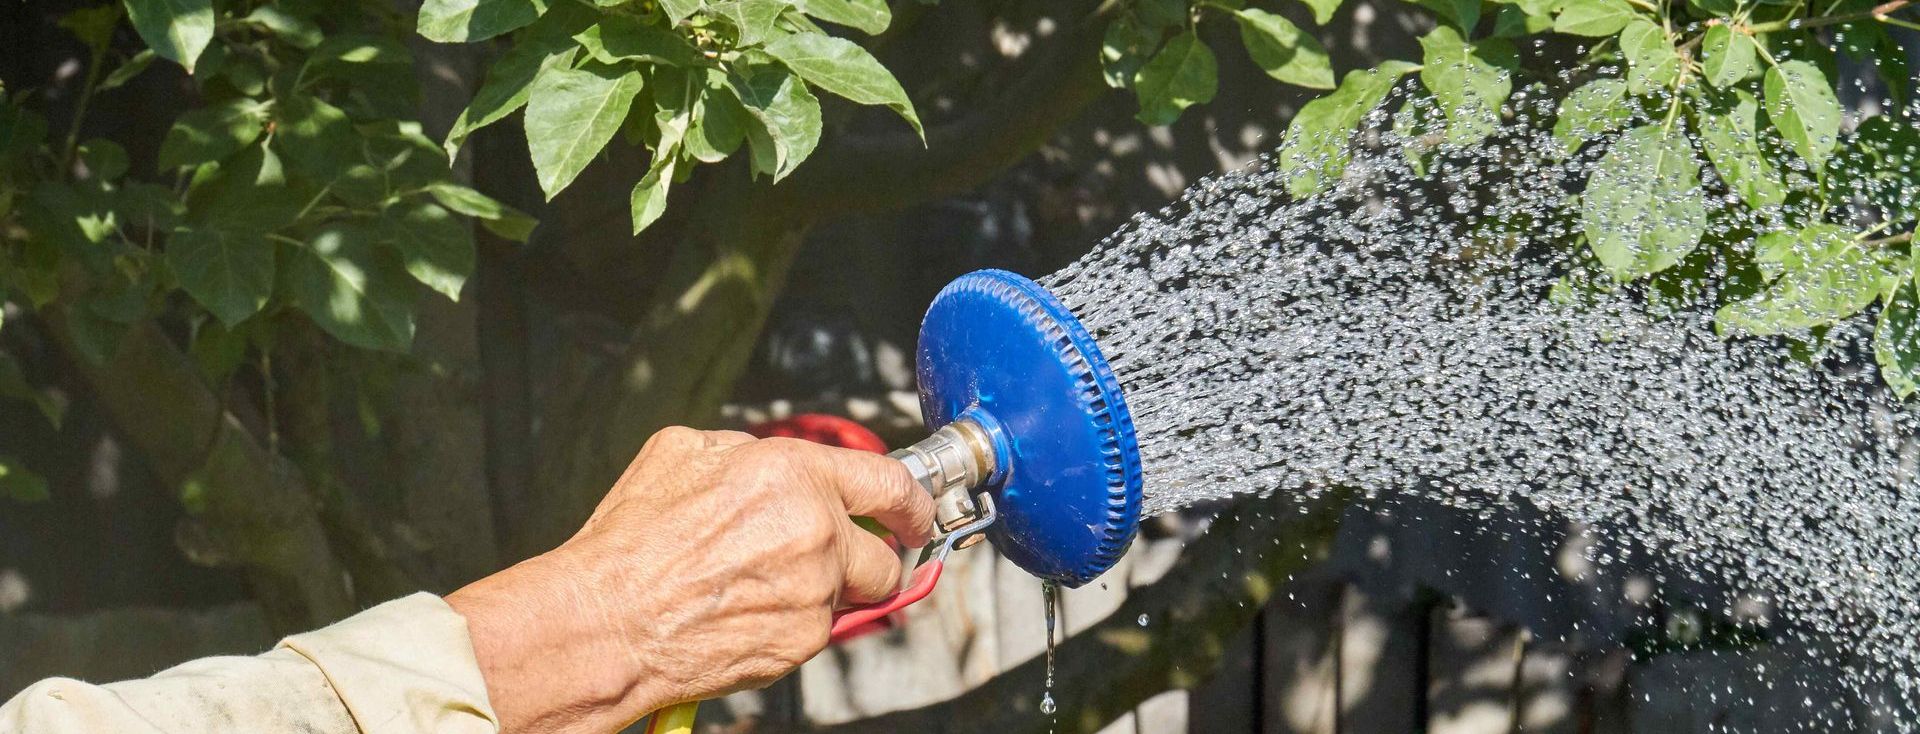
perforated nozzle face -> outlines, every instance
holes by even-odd
[[[967,413],[990,427],[1002,462],[984,488],[993,494],[1001,517],[987,536],[1009,559],[1035,576],[1079,587],[1113,566],[1137,532],[1143,480],[1135,432],[1119,384],[1089,333],[1055,297],[1030,279],[1001,270],[982,270],[955,279],[934,299],[922,323],[917,364],[921,401],[929,429],[938,429]]]

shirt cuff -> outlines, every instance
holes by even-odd
[[[278,646],[306,657],[323,673],[363,734],[417,734],[423,732],[446,732],[450,734],[492,734],[499,729],[473,649],[466,621],[437,595],[418,593],[375,607],[316,631],[285,638]]]

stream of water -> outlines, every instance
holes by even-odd
[[[1920,489],[1915,480],[1920,419],[1882,386],[1872,356],[1870,314],[1832,328],[1813,359],[1790,339],[1720,338],[1712,322],[1712,289],[1651,301],[1639,287],[1589,294],[1576,306],[1548,298],[1580,249],[1577,193],[1605,145],[1572,156],[1538,127],[1553,112],[1547,95],[1527,89],[1514,96],[1509,124],[1488,143],[1440,153],[1417,169],[1410,154],[1426,141],[1397,135],[1380,111],[1337,190],[1295,201],[1271,161],[1205,181],[1161,213],[1139,216],[1080,260],[1044,280],[1087,324],[1117,370],[1142,439],[1149,515],[1236,495],[1312,494],[1343,485],[1383,503],[1416,499],[1495,516],[1526,503],[1562,521],[1603,529],[1695,575],[1765,602],[1785,621],[1775,635],[1837,642],[1849,654],[1820,661],[1870,702],[1862,707],[1811,706],[1793,713],[1805,731],[1920,728]],[[1773,213],[1716,221],[1717,231],[1776,229]],[[1705,265],[1715,282],[1724,264]]]

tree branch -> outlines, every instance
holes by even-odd
[[[208,526],[210,538],[221,550],[244,564],[271,626],[284,633],[306,629],[349,615],[355,610],[342,573],[317,516],[315,504],[296,471],[259,444],[236,417],[226,412],[190,362],[151,321],[136,324],[121,340],[115,353],[103,364],[90,364],[74,346],[70,329],[60,309],[48,309],[51,330],[118,428],[140,451],[165,484],[176,488],[193,481],[201,487],[196,516]]]
[[[1133,591],[1120,609],[1092,628],[1071,637],[1057,649],[1057,683],[1051,691],[1061,710],[1055,722],[1037,711],[1045,676],[1045,660],[1040,657],[1007,671],[959,697],[932,705],[817,729],[822,734],[988,731],[1000,734],[1092,734],[1158,692],[1195,686],[1213,675],[1232,638],[1254,620],[1279,585],[1326,555],[1347,499],[1345,493],[1334,492],[1314,502],[1304,515],[1246,499],[1214,521],[1206,533],[1185,549],[1176,565],[1158,582]],[[1151,621],[1145,628],[1136,622],[1143,614]]]
[[[1099,66],[1099,50],[1106,25],[1117,4],[1107,2],[1067,29],[1057,41],[1028,60],[1028,71],[997,97],[997,101],[961,119],[930,130],[925,144],[909,133],[846,137],[825,146],[796,171],[791,181],[775,189],[794,197],[799,207],[837,212],[900,207],[976,188],[1045,143],[1060,128],[1107,91]]]

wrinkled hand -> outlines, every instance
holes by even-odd
[[[934,504],[898,462],[883,456],[786,439],[755,439],[745,434],[668,428],[649,441],[578,533],[559,548],[467,586],[446,598],[466,618],[493,706],[507,732],[610,732],[666,705],[767,685],[824,649],[834,607],[877,600],[897,589],[900,561],[884,541],[854,525],[849,515],[872,516],[907,546],[925,545],[933,525]]]

